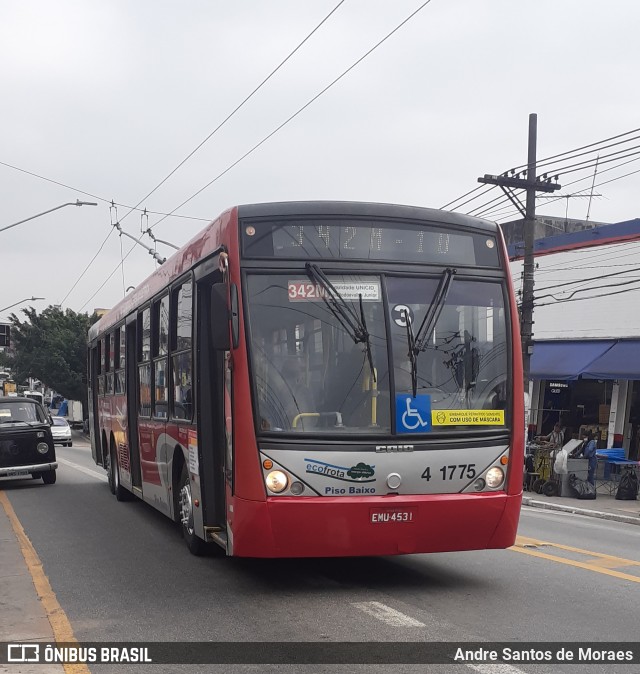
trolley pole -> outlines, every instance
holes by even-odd
[[[546,174],[539,180],[536,173],[537,129],[537,115],[533,112],[529,116],[528,152],[527,169],[522,174],[513,175],[516,171],[506,172],[500,176],[486,175],[482,178],[478,178],[478,182],[500,186],[524,218],[523,234],[524,240],[524,257],[522,298],[520,316],[521,337],[523,360],[523,369],[525,392],[529,392],[530,361],[533,348],[533,314],[534,300],[533,296],[534,280],[534,237],[536,198],[536,192],[554,192],[562,187],[556,182],[551,184],[551,178],[547,178]],[[526,199],[524,208],[513,189],[525,189]]]

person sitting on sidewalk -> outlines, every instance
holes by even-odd
[[[590,430],[585,430],[581,433],[581,437],[584,441],[580,449],[580,454],[588,459],[588,476],[587,478],[588,482],[595,486],[595,476],[597,465],[597,455],[596,457],[597,447],[593,432]]]

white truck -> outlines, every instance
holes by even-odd
[[[82,428],[83,424],[83,417],[82,402],[75,400],[64,400],[58,412],[58,416],[62,416],[66,418],[69,424],[73,428]]]

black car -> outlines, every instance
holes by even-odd
[[[26,475],[30,474],[33,478],[42,477],[44,484],[55,484],[57,464],[54,445],[50,426],[51,420],[49,416],[38,402],[29,398],[13,397],[0,397],[0,478]]]

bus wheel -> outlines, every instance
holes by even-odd
[[[108,486],[111,493],[115,495],[114,477],[112,467],[112,458],[110,452],[106,457],[106,468],[108,480]]]
[[[128,492],[120,485],[118,466],[114,448],[111,448],[109,456],[109,466],[108,477],[109,487],[111,491],[115,496],[117,501],[124,501],[128,500]]]
[[[183,537],[190,552],[195,555],[202,555],[206,548],[206,543],[195,534],[194,527],[193,509],[191,488],[189,475],[186,466],[183,466],[180,479],[178,494],[178,512],[182,529]]]

